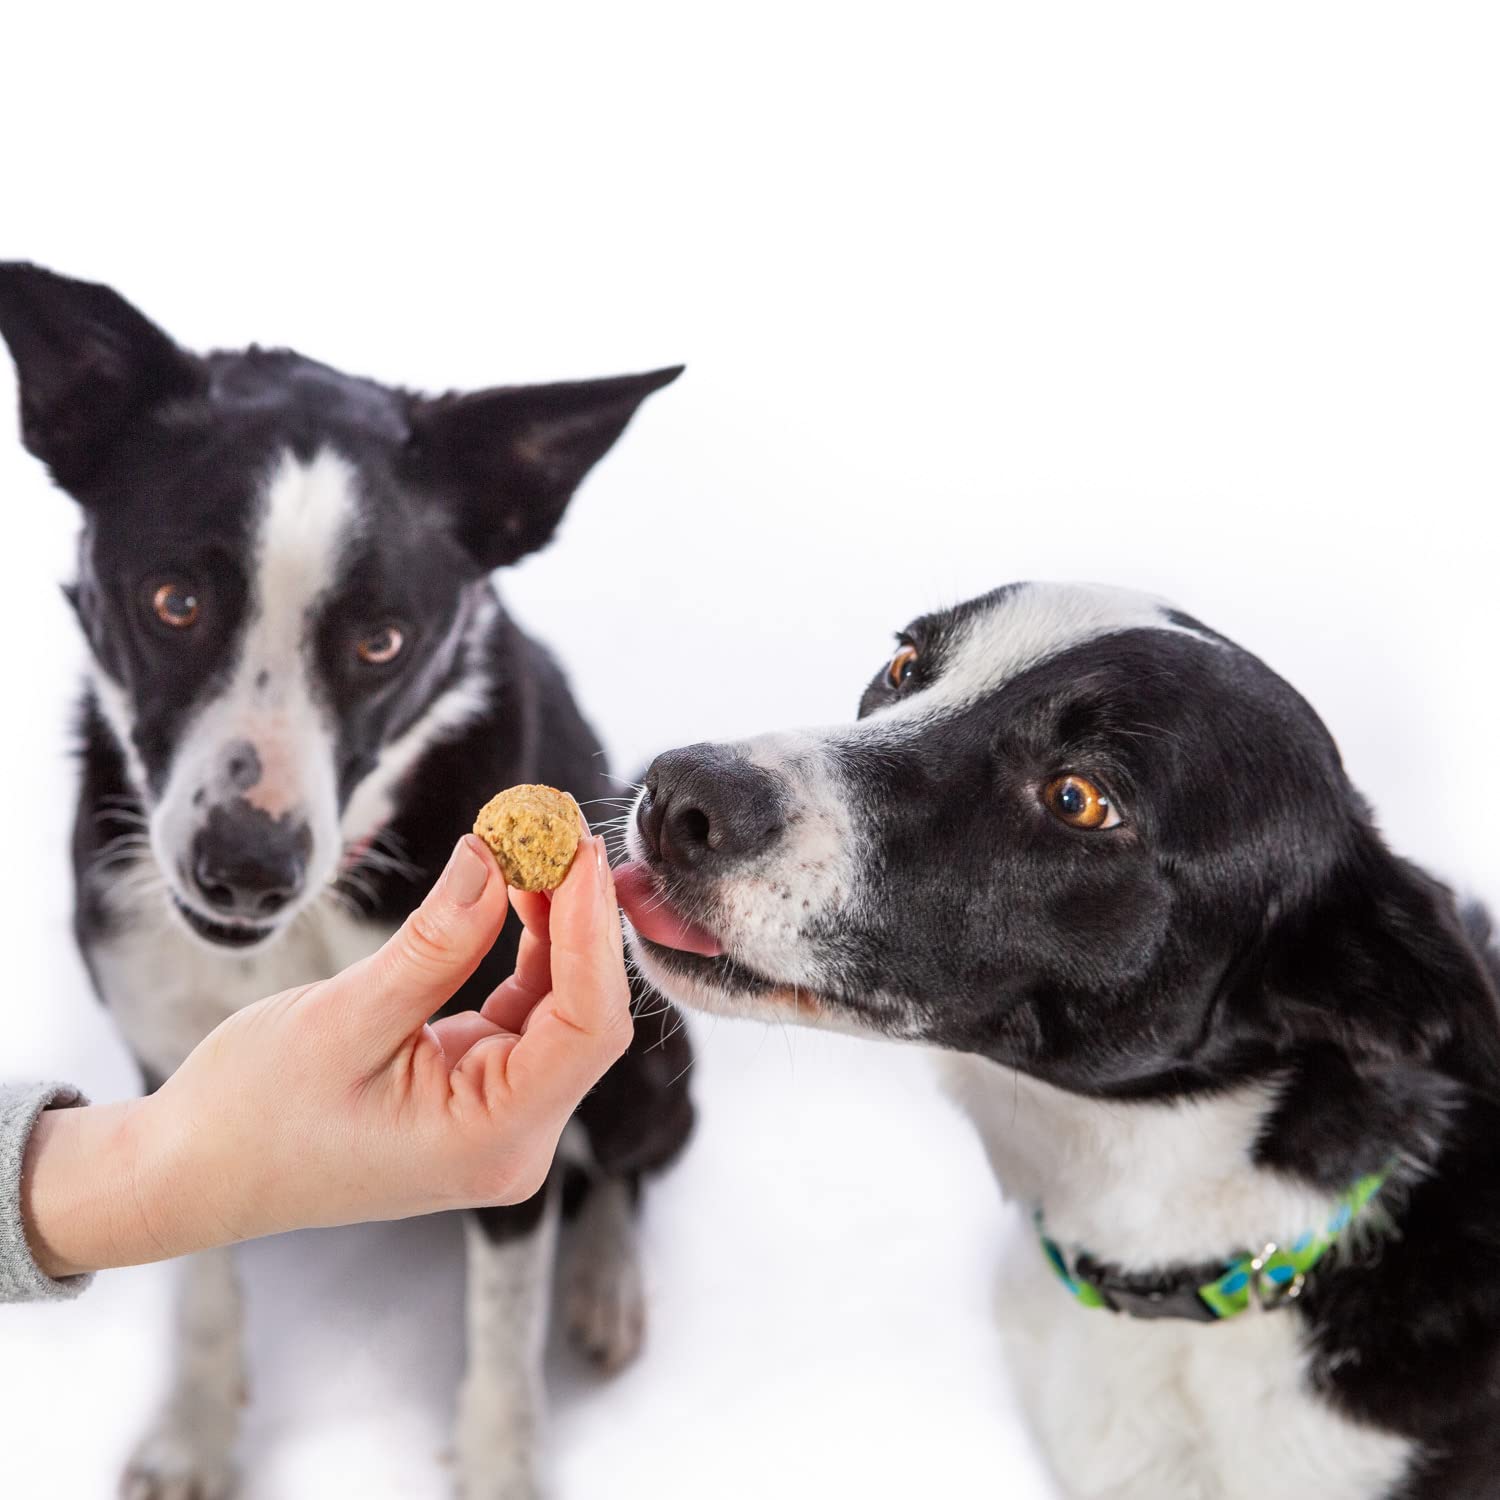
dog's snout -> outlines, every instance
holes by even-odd
[[[206,904],[221,915],[260,922],[275,916],[299,894],[304,883],[312,836],[306,824],[290,818],[276,819],[241,801],[215,807],[193,841],[191,863],[192,880]]]
[[[698,868],[729,863],[754,856],[771,846],[784,828],[784,792],[776,776],[727,746],[697,745],[660,755],[647,772],[646,791],[639,813],[639,830],[650,854],[673,866]]]

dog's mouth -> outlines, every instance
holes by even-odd
[[[722,955],[722,943],[702,924],[690,921],[675,909],[644,861],[632,861],[617,868],[614,873],[618,899],[638,936],[660,948],[710,959]]]
[[[698,1010],[754,1016],[789,1010],[810,1023],[824,1019],[830,1000],[810,990],[760,973],[725,952],[723,942],[704,923],[688,919],[674,905],[660,881],[645,861],[632,861],[615,869],[616,894],[635,934],[637,955],[648,978],[671,998]]]
[[[267,941],[277,930],[275,925],[256,924],[238,921],[225,921],[206,917],[173,893],[173,904],[178,913],[197,936],[217,946],[232,949],[249,949]]]

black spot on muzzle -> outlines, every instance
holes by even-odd
[[[258,783],[262,775],[262,763],[255,747],[248,739],[236,742],[229,747],[225,761],[225,771],[231,786],[236,790],[242,792],[248,791]]]

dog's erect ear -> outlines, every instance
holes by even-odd
[[[10,349],[18,372],[22,438],[28,450],[43,461],[66,489],[84,483],[108,451],[109,445],[129,424],[159,404],[201,391],[206,381],[204,366],[116,293],[103,285],[70,279],[25,263],[0,261],[0,332]]]
[[[549,541],[578,483],[615,442],[644,398],[677,378],[683,366],[648,373],[581,382],[504,388],[413,401],[410,413],[411,432],[403,467],[407,476],[437,496],[453,513],[459,540],[486,570],[513,562]]]

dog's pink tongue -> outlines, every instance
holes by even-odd
[[[721,946],[711,934],[681,917],[667,904],[646,866],[640,862],[630,862],[614,870],[616,893],[621,906],[638,933],[647,940],[672,949],[712,957],[721,953]]]

